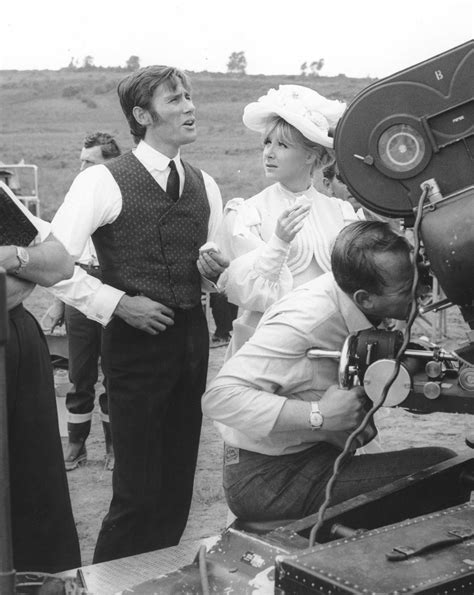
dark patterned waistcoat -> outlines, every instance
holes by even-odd
[[[144,295],[170,307],[188,309],[200,303],[201,293],[201,279],[196,264],[199,254],[199,247],[207,241],[210,210],[204,183],[202,172],[183,161],[185,180],[183,191],[178,201],[174,202],[133,154],[129,152],[105,164],[118,184],[122,195],[122,210],[115,221],[97,229],[92,236],[101,268],[103,282],[132,295]]]

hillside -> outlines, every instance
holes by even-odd
[[[22,159],[39,167],[39,193],[42,205],[42,216],[48,220],[53,216],[78,170],[80,148],[85,135],[96,130],[108,131],[115,134],[123,150],[132,147],[132,139],[121,111],[115,89],[118,82],[127,73],[105,69],[98,69],[93,71],[0,71],[0,130],[0,162],[14,163]],[[342,76],[310,78],[298,76],[234,76],[215,73],[191,73],[194,100],[197,110],[199,140],[183,149],[183,155],[212,175],[220,186],[224,200],[237,196],[249,197],[265,185],[261,164],[259,135],[246,129],[241,121],[243,107],[279,84],[303,84],[311,87],[327,97],[349,101],[360,91],[374,81],[367,79],[353,79]]]

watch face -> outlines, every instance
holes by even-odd
[[[323,423],[323,418],[320,412],[312,412],[310,416],[310,419],[311,427],[316,429],[321,427]]]

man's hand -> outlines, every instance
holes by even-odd
[[[342,389],[334,385],[329,387],[319,402],[320,411],[324,418],[322,429],[330,431],[350,431],[354,429],[359,425],[366,413],[366,403],[368,399],[362,386],[357,386],[351,389]]]
[[[124,295],[120,300],[114,312],[115,315],[121,318],[130,325],[149,334],[155,335],[166,330],[168,326],[174,325],[174,314],[173,310],[166,306],[150,299],[144,296],[130,296]]]
[[[197,263],[197,267],[201,275],[210,280],[216,280],[229,265],[229,260],[217,249],[210,248],[212,249],[201,251]]]
[[[44,332],[53,333],[56,327],[64,325],[64,317],[65,307],[63,302],[59,299],[55,298],[51,306],[48,308],[41,321],[41,326]]]

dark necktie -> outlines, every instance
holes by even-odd
[[[175,162],[172,159],[169,163],[170,171],[167,182],[166,190],[167,194],[171,197],[173,201],[177,201],[179,197],[179,188],[180,182],[179,175],[176,168]]]

